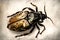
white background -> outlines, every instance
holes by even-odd
[[[0,0],[0,40],[60,40],[60,0]],[[30,7],[34,9],[35,11],[35,7],[34,7],[30,4],[31,2],[36,5],[37,5],[39,9],[38,10],[43,12],[44,14],[44,9],[43,11],[44,7],[45,4],[46,8],[46,11],[48,16],[53,20],[54,24],[55,25],[52,24],[50,20],[46,19],[43,23],[45,25],[46,29],[41,36],[39,33],[38,38],[35,38],[36,35],[38,31],[36,27],[34,31],[32,32],[34,33],[29,34],[29,35],[18,38],[13,37],[17,35],[17,34],[21,34],[21,32],[13,32],[7,29],[8,20],[7,16],[12,14],[18,11],[20,11],[25,7]],[[42,31],[43,28],[40,27]],[[23,33],[23,32],[22,31],[22,33]]]

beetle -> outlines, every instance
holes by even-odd
[[[45,31],[43,30],[46,30],[45,26],[42,24],[40,23],[43,23],[46,18],[47,20],[47,18],[51,20],[53,24],[53,21],[52,20],[49,16],[48,18],[45,8],[45,4],[44,7],[44,12],[45,14],[42,13],[42,11],[38,11],[38,7],[35,5],[31,3],[30,4],[36,8],[36,10],[32,9],[33,8],[27,7],[23,8],[22,11],[19,11],[11,15],[7,16],[9,18],[10,16],[9,23],[7,26],[7,28],[11,30],[16,31],[22,32],[27,30],[31,28],[32,28],[29,33],[25,33],[20,35],[16,35],[15,37],[19,37],[27,35],[33,32],[34,28],[36,27],[38,30],[38,32],[36,36],[35,35],[36,39],[39,33],[41,34]],[[38,25],[39,25],[44,28],[41,33],[40,30],[40,29]],[[28,9],[26,12],[25,9]],[[31,12],[28,11],[29,9],[30,11]]]

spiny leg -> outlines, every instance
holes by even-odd
[[[36,23],[37,30],[38,28],[38,34],[37,32],[36,39],[39,33],[40,33],[40,29]]]
[[[46,29],[44,25],[39,23],[38,24],[43,27],[44,27],[44,28],[40,34],[42,34]]]
[[[38,7],[35,5],[31,3],[31,6],[32,4],[35,8],[36,6],[36,12],[38,12]]]
[[[35,12],[32,8],[28,7],[26,7],[21,10],[24,11],[25,9],[29,9],[30,11]]]
[[[19,37],[27,35],[33,32],[33,31],[35,27],[34,25],[33,27],[29,33],[25,33],[20,35],[15,36],[16,38]]]

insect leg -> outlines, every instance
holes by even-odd
[[[33,32],[33,31],[35,27],[34,25],[33,27],[29,33],[25,33],[20,35],[15,36],[16,38],[19,37],[27,35]]]
[[[21,10],[24,11],[25,9],[29,9],[30,11],[35,12],[32,8],[26,7]]]
[[[38,28],[38,34],[37,32],[36,39],[39,33],[40,33],[40,29],[36,23],[37,30]]]
[[[36,6],[36,12],[38,12],[38,7],[35,5],[31,3],[31,6],[32,4],[35,8]]]
[[[44,27],[44,28],[40,34],[42,34],[46,29],[44,25],[39,23],[38,24],[43,27]]]

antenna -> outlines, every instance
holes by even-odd
[[[49,17],[46,18],[50,19],[50,21],[54,24],[51,18]]]

